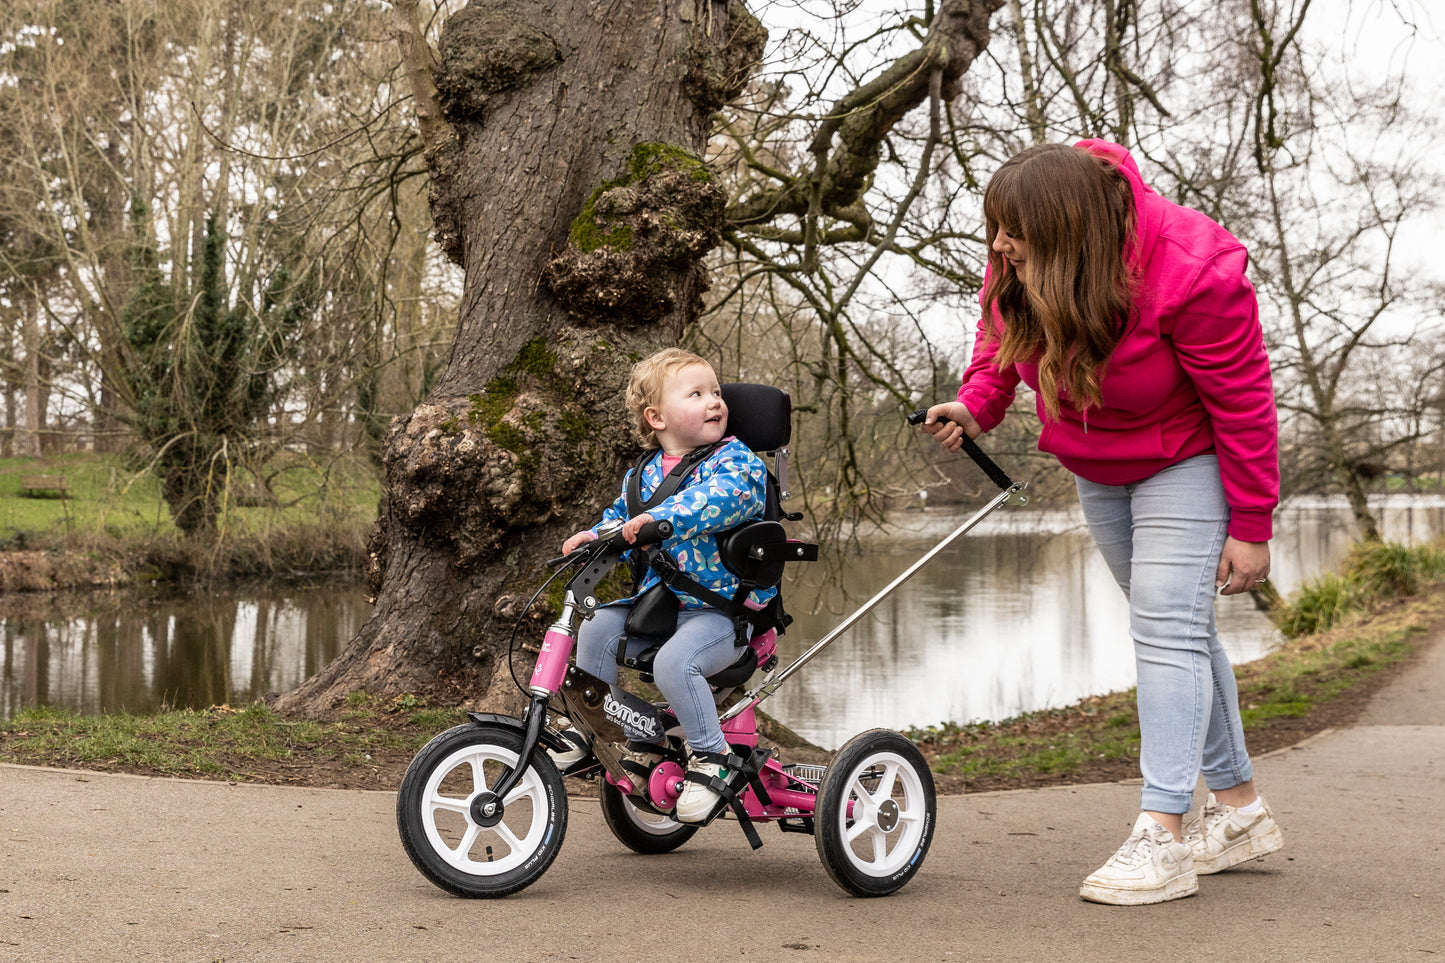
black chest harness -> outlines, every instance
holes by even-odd
[[[731,599],[705,587],[678,568],[674,559],[657,545],[633,550],[634,592],[649,567],[662,581],[638,599],[628,620],[628,634],[669,636],[675,631],[677,602],[674,592],[686,593],[725,613],[734,621],[740,645],[746,643],[748,625],[758,634],[773,628],[781,633],[792,620],[783,609],[777,594],[763,609],[751,609],[744,604],[751,590],[778,585],[786,561],[815,559],[818,547],[788,540],[781,523],[767,515],[776,515],[777,500],[771,475],[764,519],[747,521],[715,536],[723,566],[740,581]],[[640,456],[627,480],[625,495],[628,517],[636,517],[676,493],[697,466],[725,444],[721,441],[689,451],[667,474],[646,500],[641,497],[641,478],[647,464],[662,452],[649,451]],[[657,610],[671,615],[671,628],[664,620],[654,621]]]

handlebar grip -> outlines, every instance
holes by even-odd
[[[977,444],[967,433],[963,432],[961,436],[962,448],[995,485],[1002,490],[1006,490],[1015,485],[1013,481]],[[914,410],[907,418],[908,424],[916,426],[923,424],[928,414],[928,408]],[[951,422],[948,417],[940,417],[936,419],[937,423]]]
[[[645,545],[660,542],[670,537],[673,531],[673,525],[669,520],[663,519],[650,522],[639,529],[634,545]]]

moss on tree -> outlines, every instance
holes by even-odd
[[[558,300],[573,317],[598,322],[644,323],[658,320],[672,312],[699,307],[706,283],[700,259],[718,243],[726,194],[703,161],[678,146],[653,141],[636,144],[619,176],[600,185],[592,192],[570,227],[567,250],[551,261],[544,276]]]

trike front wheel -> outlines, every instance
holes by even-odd
[[[567,805],[562,780],[546,753],[536,752],[522,777],[497,808],[492,790],[517,762],[523,739],[522,731],[503,726],[468,723],[435,736],[415,757],[404,776],[397,800],[397,822],[403,846],[417,869],[438,887],[461,897],[497,897],[514,893],[536,881],[548,869],[562,845],[567,823]]]
[[[931,842],[936,816],[936,795],[931,773],[919,750],[900,733],[879,729],[858,734],[841,748],[830,763],[820,787],[815,818],[815,842],[821,859],[830,876],[844,889],[857,896],[886,896],[898,890],[919,870]]]

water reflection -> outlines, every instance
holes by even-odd
[[[259,587],[248,591],[183,595],[133,592],[81,594],[43,597],[11,596],[0,598],[0,717],[9,718],[24,706],[54,705],[89,714],[113,710],[149,712],[165,706],[200,707],[223,703],[247,703],[269,692],[290,690],[323,667],[360,628],[370,609],[358,586],[318,588]]]
[[[1006,718],[1029,710],[1070,704],[1085,696],[1131,687],[1135,680],[1126,604],[1076,513],[1004,508],[945,551],[779,690],[765,708],[798,732],[823,746],[836,747],[857,731],[878,726],[891,728]],[[786,660],[795,656],[888,583],[962,520],[940,512],[899,517],[889,540],[868,539],[863,553],[847,565],[840,584],[824,586],[806,577],[795,582],[787,596],[797,620],[779,644]],[[1281,592],[1340,563],[1353,541],[1347,510],[1327,500],[1298,501],[1278,515],[1271,577]],[[1258,658],[1279,642],[1277,632],[1246,595],[1218,599],[1216,616],[1222,641],[1234,663]],[[1384,537],[1405,542],[1425,541],[1445,531],[1445,499],[1391,498],[1380,505]]]
[[[1076,513],[1004,508],[943,553],[783,686],[764,708],[821,746],[835,747],[861,729],[997,719],[1133,685],[1134,671],[1125,604]],[[55,705],[87,713],[248,702],[269,692],[289,690],[320,669],[357,633],[371,610],[358,586],[258,588],[183,597],[129,592],[44,597],[0,596],[0,717],[8,718],[25,705]],[[900,516],[887,536],[869,535],[864,553],[849,559],[838,583],[822,585],[820,566],[797,566],[786,596],[797,621],[780,643],[786,660],[800,653],[920,557],[963,519],[937,510]],[[1352,544],[1349,516],[1343,505],[1301,499],[1278,516],[1271,578],[1282,591],[1339,563]],[[1246,596],[1218,600],[1220,634],[1236,663],[1259,657],[1278,641],[1272,627]],[[1382,501],[1379,513],[1387,539],[1422,542],[1445,531],[1445,499],[1413,497]]]

